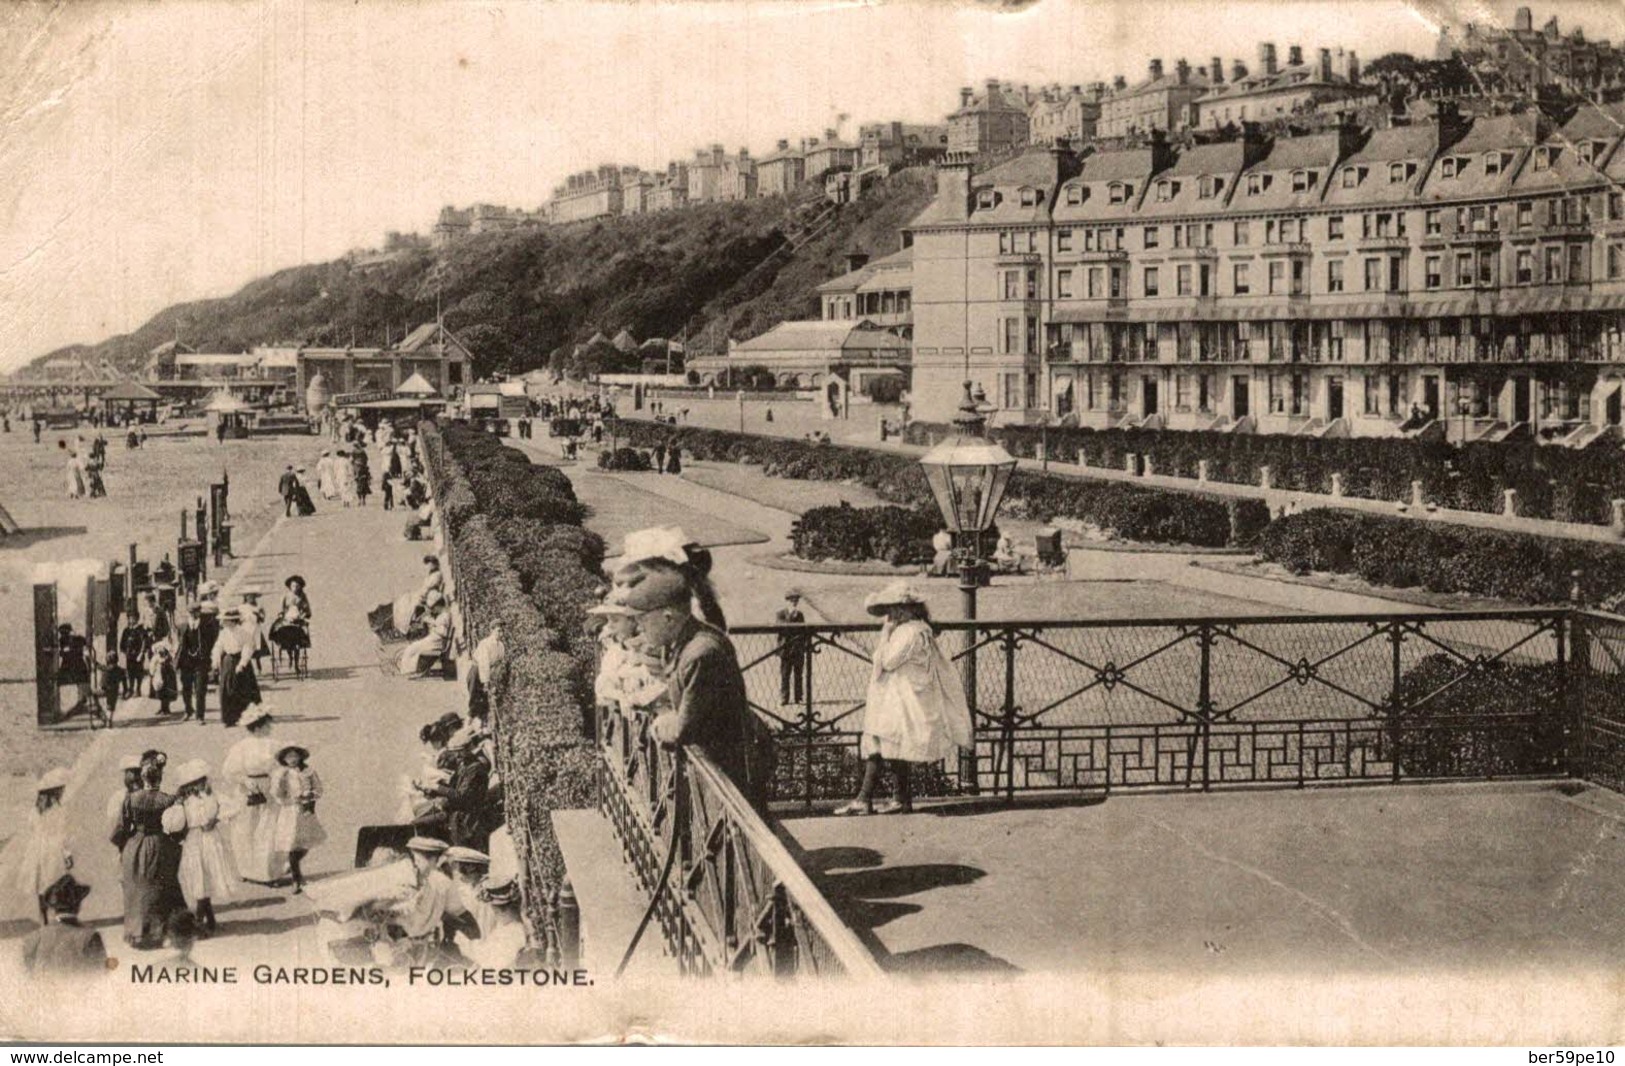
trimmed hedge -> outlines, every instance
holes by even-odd
[[[933,555],[931,539],[941,524],[940,515],[919,509],[890,506],[855,508],[844,504],[809,509],[793,524],[791,538],[796,556],[815,561],[829,559],[846,561],[883,560],[894,565],[906,565],[930,562]]]
[[[1534,604],[1569,603],[1574,571],[1579,571],[1580,599],[1587,604],[1606,604],[1625,594],[1625,546],[1550,538],[1429,521],[1373,515],[1323,508],[1277,518],[1257,539],[1259,556],[1301,574],[1316,571],[1355,574],[1370,583],[1401,588],[1421,587],[1433,592],[1470,594]]]
[[[654,469],[648,454],[634,448],[622,447],[612,451],[606,450],[600,451],[597,461],[599,468],[607,470],[645,472]]]
[[[1122,470],[1129,453],[1148,457],[1157,473],[1195,479],[1199,460],[1208,460],[1210,481],[1259,486],[1262,467],[1270,466],[1273,487],[1294,491],[1330,494],[1332,474],[1341,473],[1346,496],[1401,502],[1410,501],[1412,481],[1421,481],[1428,500],[1444,508],[1500,514],[1506,489],[1516,489],[1522,516],[1588,524],[1610,524],[1612,498],[1625,498],[1625,463],[1616,441],[1603,437],[1579,451],[1527,441],[1454,445],[1400,438],[1320,438],[1162,430],[1098,430],[1086,427],[1019,427],[989,431],[1015,456],[1036,457],[1039,441],[1047,439],[1050,458],[1069,463],[1084,457],[1091,466]],[[913,422],[905,429],[905,439],[912,444],[934,444],[953,432],[946,424]]]
[[[504,781],[508,821],[524,870],[526,911],[533,930],[549,929],[548,903],[564,877],[564,862],[551,823],[551,810],[591,806],[595,800],[595,757],[590,739],[591,679],[596,652],[584,629],[585,613],[599,585],[605,544],[580,525],[584,512],[567,477],[554,468],[537,466],[491,436],[466,426],[423,423],[420,430],[456,569],[459,598],[476,635],[502,624],[507,652],[504,668],[489,684],[499,771]]]
[[[1046,475],[1017,470],[1010,479],[1003,508],[1006,514],[1047,522],[1062,517],[1094,524],[1114,535],[1133,541],[1221,547],[1249,544],[1270,521],[1264,502],[1102,480]],[[693,459],[757,464],[769,475],[796,479],[857,482],[868,486],[887,501],[916,510],[935,513],[935,505],[918,461],[913,457],[861,448],[690,427],[675,427],[638,420],[623,420],[621,426],[628,441],[636,447],[652,447],[661,441],[677,444]]]

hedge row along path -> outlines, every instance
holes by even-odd
[[[1199,483],[1193,479],[1161,475],[1137,476],[1118,470],[1051,462],[1047,472],[1053,475],[1135,483],[1147,487],[1199,492],[1222,497],[1265,500],[1273,514],[1290,507],[1332,506],[1350,510],[1391,515],[1398,515],[1395,502],[1284,490],[1265,490],[1256,486],[1213,481]],[[878,440],[878,421],[883,411],[895,421],[894,408],[855,408],[851,419],[825,422],[817,419],[811,405],[750,403],[746,405],[745,432],[800,440],[814,427],[830,433],[835,442],[900,454],[922,455],[928,449],[894,438],[883,443]],[[1608,527],[1440,508],[1434,511],[1410,507],[1406,514],[1413,518],[1545,536],[1618,543],[1619,537]],[[736,431],[740,428],[738,404],[731,402],[666,398],[666,411],[688,408],[686,426]],[[1018,469],[1040,472],[1044,466],[1038,459],[1018,459]],[[623,417],[646,419],[646,413],[626,410]],[[771,405],[775,421],[765,422],[764,409]]]
[[[790,551],[790,525],[798,515],[750,498],[751,482],[761,483],[764,497],[777,500],[804,483],[811,493],[829,489],[830,482],[801,482],[766,477],[758,468],[686,460],[684,477],[597,471],[594,454],[584,450],[580,463],[562,465],[581,501],[591,507],[618,490],[605,487],[622,481],[670,503],[670,508],[650,507],[645,525],[681,524],[684,516],[697,511],[718,516],[767,536],[765,543],[715,547],[713,579],[731,624],[769,624],[790,586],[804,590],[803,610],[810,622],[864,621],[863,596],[895,578],[794,572],[762,566],[763,558]],[[1382,612],[1396,609],[1395,601],[1249,577],[1190,566],[1196,555],[1177,552],[1080,552],[1075,558],[1085,561],[1072,580],[1001,577],[979,595],[979,613],[985,619],[1174,617],[1295,612]],[[918,583],[937,618],[961,618],[959,595],[952,580],[920,579]],[[537,437],[526,441],[508,440],[539,462],[559,464],[560,448],[551,438]],[[725,491],[689,480],[689,473],[728,469],[727,481],[740,491]],[[589,516],[588,527],[610,535]]]
[[[264,595],[274,608],[283,577],[296,572],[306,576],[314,613],[309,678],[299,681],[261,679],[264,700],[276,713],[275,739],[307,746],[326,790],[317,810],[329,838],[305,860],[306,876],[314,882],[352,867],[358,828],[394,822],[400,777],[414,768],[420,756],[418,727],[450,710],[461,710],[462,686],[439,680],[411,681],[381,667],[378,640],[367,624],[367,612],[420,582],[425,545],[402,539],[405,511],[327,506],[312,517],[279,521],[242,567],[275,587]],[[71,769],[68,844],[75,857],[74,874],[92,886],[83,917],[102,931],[110,953],[126,961],[160,961],[166,952],[134,953],[122,944],[120,922],[122,907],[116,852],[108,842],[103,805],[120,781],[119,758],[154,746],[167,752],[171,766],[202,757],[218,775],[227,748],[245,734],[219,725],[217,690],[210,690],[208,724],[150,719],[101,733]],[[194,956],[199,965],[330,965],[308,901],[285,890],[245,886],[244,898],[217,906],[220,935],[198,944]],[[287,1019],[289,1040],[314,1040],[329,1032],[320,1011]],[[4,927],[6,955],[16,953],[31,922]],[[222,602],[236,602],[230,585]]]

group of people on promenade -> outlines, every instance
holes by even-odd
[[[119,702],[142,697],[158,701],[157,716],[170,717],[177,697],[182,705],[181,719],[205,723],[211,684],[217,686],[221,721],[227,727],[235,726],[245,712],[262,701],[258,677],[274,646],[284,654],[301,653],[310,646],[311,605],[303,575],[289,575],[274,616],[268,616],[257,589],[243,589],[238,605],[222,608],[220,584],[205,580],[177,619],[165,608],[154,590],[140,593],[118,626],[115,641],[102,662],[95,661],[86,642],[67,625],[59,626],[57,684],[79,689],[79,699],[69,713],[87,704],[94,683],[103,724],[114,725]]]
[[[709,576],[710,554],[675,528],[642,530],[628,535],[609,589],[589,613],[598,626],[602,650],[594,690],[597,701],[616,710],[663,744],[694,744],[730,776],[750,801],[765,805],[773,769],[773,741],[767,726],[749,707],[743,677]],[[909,583],[899,580],[866,597],[866,611],[884,620],[872,654],[872,669],[863,711],[859,754],[864,764],[857,796],[834,812],[845,815],[904,812],[913,810],[913,766],[939,762],[974,744],[972,721],[957,674],[936,641],[925,600]],[[784,636],[778,651],[782,702],[801,699],[808,637],[792,631]],[[788,626],[805,624],[800,591],[792,589],[777,621]],[[882,776],[888,767],[896,784],[891,799],[876,803]]]
[[[391,423],[382,423],[371,433],[355,420],[340,419],[333,422],[335,438],[344,442],[335,449],[324,449],[315,465],[314,488],[324,500],[339,502],[343,507],[364,507],[373,493],[373,466],[368,454],[369,437],[379,452],[379,482],[384,510],[392,510],[399,505],[418,506],[427,495],[424,473],[414,445],[416,430],[399,433]],[[279,479],[278,492],[284,503],[284,516],[307,516],[316,512],[305,468],[288,465]]]
[[[107,492],[103,475],[106,465],[107,441],[99,432],[93,441],[87,441],[83,435],[79,435],[71,447],[65,439],[58,440],[58,447],[66,456],[66,485],[68,497],[72,499],[107,497]]]
[[[118,764],[121,779],[104,804],[106,839],[119,853],[124,942],[134,949],[184,948],[219,931],[217,905],[242,897],[246,883],[304,891],[303,858],[327,839],[316,809],[324,790],[306,747],[274,738],[274,711],[259,706],[243,718],[245,735],[228,750],[217,775],[199,758],[171,767],[166,753],[156,748],[123,757]],[[77,923],[78,911],[92,887],[76,881],[66,813],[71,778],[66,770],[54,769],[39,779],[34,815],[0,856],[10,916],[36,918],[40,927],[25,948],[25,961],[37,971],[93,970],[106,951],[98,935]]]

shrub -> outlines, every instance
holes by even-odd
[[[883,560],[894,565],[907,565],[928,562],[933,554],[930,540],[940,524],[940,518],[934,514],[919,510],[893,506],[854,508],[844,503],[837,506],[809,509],[792,527],[793,550],[797,556],[811,560],[832,559],[846,561]]]
[[[623,471],[652,471],[652,462],[647,454],[635,448],[622,447],[611,451],[600,451],[598,458],[598,465],[601,469]]]
[[[876,403],[887,404],[898,404],[907,388],[904,379],[900,376],[871,376],[864,384],[863,393]]]
[[[1274,520],[1258,540],[1259,556],[1299,573],[1320,570],[1337,573],[1355,573],[1370,583],[1404,588],[1422,586],[1431,591],[1486,596],[1527,603],[1568,602],[1577,571],[1580,601],[1590,604],[1608,602],[1625,592],[1625,547],[1613,544],[1545,537],[1429,521],[1346,512],[1328,508],[1308,511]]]
[[[1401,771],[1408,776],[1486,777],[1560,773],[1565,765],[1564,706],[1565,666],[1557,662],[1527,665],[1496,661],[1470,672],[1452,657],[1439,652],[1422,660],[1405,673],[1400,684],[1401,707],[1420,700],[1424,701],[1404,714],[1398,754]]]

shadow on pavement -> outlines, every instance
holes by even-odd
[[[880,965],[889,973],[920,974],[967,973],[980,976],[1022,973],[1021,968],[976,946],[962,943],[948,943],[880,957]]]
[[[89,530],[84,526],[53,526],[25,529],[0,540],[0,550],[9,549],[25,549],[36,544],[59,538],[82,535]]]

